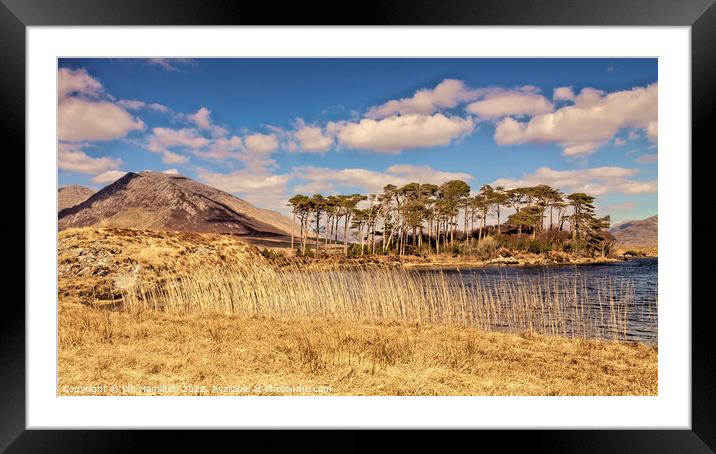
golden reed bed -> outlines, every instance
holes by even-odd
[[[439,272],[417,272],[397,267],[357,268],[350,270],[278,270],[240,266],[212,267],[172,276],[164,285],[145,288],[140,285],[126,288],[123,293],[122,309],[130,311],[155,310],[178,313],[212,312],[243,316],[261,316],[281,318],[340,318],[359,321],[397,321],[477,327],[486,330],[497,329],[517,331],[530,331],[569,337],[606,338],[623,340],[627,338],[629,310],[634,300],[634,289],[629,281],[619,279],[589,282],[594,289],[589,293],[587,279],[576,274],[572,277],[552,277],[548,273],[538,279],[529,280],[518,277],[497,277],[487,281]],[[656,312],[656,304],[645,309]]]

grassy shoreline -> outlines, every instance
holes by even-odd
[[[99,310],[79,305],[63,305],[59,312],[58,353],[58,395],[91,395],[92,386],[105,385],[101,395],[505,395],[656,395],[658,391],[657,368],[658,348],[638,343],[564,338],[551,335],[486,332],[475,328],[394,322],[369,322],[335,319],[310,319],[283,320],[267,317],[237,317],[218,314],[172,314],[157,312],[129,313]],[[111,385],[119,387],[114,393]]]
[[[587,265],[616,263],[637,258],[658,258],[658,251],[657,247],[625,245],[616,246],[613,252],[605,256],[597,255],[591,256],[561,251],[550,251],[538,253],[497,247],[493,238],[489,237],[484,240],[483,246],[478,246],[464,253],[443,252],[438,254],[363,254],[353,251],[348,256],[344,255],[343,249],[332,245],[327,245],[318,253],[311,251],[306,255],[301,255],[289,248],[260,248],[260,253],[273,266],[282,267],[301,266],[315,269],[335,267],[342,267],[346,268],[359,266],[384,265],[414,267],[472,268],[498,266],[514,266]]]
[[[263,252],[269,263],[279,268],[296,267],[303,267],[310,269],[354,268],[368,266],[391,266],[407,268],[424,268],[445,269],[468,268],[545,266],[582,266],[617,263],[638,258],[657,258],[657,255],[645,255],[641,257],[586,257],[563,254],[559,255],[539,254],[515,254],[509,258],[501,257],[486,259],[446,255],[418,256],[403,255],[399,257],[395,255],[346,257],[339,255],[327,255],[315,257],[290,256],[286,254],[267,253]]]

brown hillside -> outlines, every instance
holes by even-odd
[[[64,187],[58,189],[58,212],[64,209],[72,207],[86,200],[96,192],[89,188],[79,185],[71,185]]]
[[[59,229],[63,230],[72,227],[106,227],[233,234],[257,238],[284,238],[290,234],[291,220],[276,212],[257,208],[246,202],[227,193],[182,176],[153,172],[130,172],[93,195],[80,204],[59,212]]]
[[[639,220],[627,221],[614,226],[610,229],[610,233],[616,238],[618,244],[626,246],[633,246],[656,247],[658,244],[658,216],[654,216],[643,220]]]

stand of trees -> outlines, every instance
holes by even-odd
[[[599,218],[595,214],[594,197],[581,193],[565,194],[547,185],[508,189],[483,185],[477,194],[471,195],[471,187],[462,180],[451,180],[440,185],[412,183],[400,187],[386,184],[381,194],[323,195],[295,195],[288,201],[297,229],[292,234],[291,245],[302,254],[306,254],[312,243],[315,251],[326,249],[338,250],[341,244],[344,255],[348,255],[351,248],[360,255],[396,253],[400,255],[417,251],[435,253],[468,249],[478,244],[489,235],[530,235],[533,240],[541,233],[564,231],[567,222],[571,235],[570,250],[577,253],[607,255],[611,243],[609,234],[603,231],[609,227],[609,216]],[[497,222],[491,227],[486,224],[490,216]],[[512,212],[504,222],[506,209]]]

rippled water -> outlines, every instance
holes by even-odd
[[[657,304],[658,258],[642,258],[621,262],[590,265],[563,265],[512,267],[498,267],[452,270],[441,270],[447,276],[462,279],[466,286],[477,286],[487,288],[500,286],[501,282],[518,280],[529,283],[533,282],[536,286],[547,279],[576,281],[586,293],[585,302],[587,317],[591,314],[595,320],[603,309],[598,306],[612,298],[619,304],[625,304],[627,318],[626,339],[655,344],[658,337]],[[605,291],[614,293],[605,296]],[[420,271],[429,273],[434,271]]]

